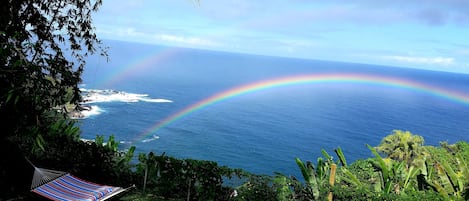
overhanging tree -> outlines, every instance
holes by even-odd
[[[76,104],[81,100],[78,85],[81,81],[80,77],[84,69],[86,56],[96,53],[105,54],[100,41],[96,36],[92,22],[92,13],[96,11],[101,4],[101,0],[7,0],[2,3],[0,14],[0,113],[6,122],[2,122],[0,128],[2,132],[1,137],[2,141],[13,136],[20,137],[29,137],[34,140],[36,145],[41,145],[42,138],[48,131],[52,123],[61,118],[59,114],[66,118],[65,106],[67,103]]]
[[[79,129],[72,129],[73,123],[69,121],[65,105],[77,105],[81,99],[78,85],[81,81],[81,75],[85,66],[85,58],[90,54],[101,54],[106,55],[106,50],[102,48],[100,40],[96,37],[95,30],[92,24],[92,15],[101,5],[101,0],[3,0],[0,9],[0,113],[2,120],[0,124],[0,150],[3,155],[0,159],[0,201],[3,196],[14,196],[16,192],[21,192],[21,185],[28,185],[28,176],[20,167],[22,156],[19,152],[16,142],[27,144],[28,149],[32,147],[43,149],[44,139],[54,133],[64,133],[68,132],[77,133]]]

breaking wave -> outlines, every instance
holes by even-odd
[[[129,93],[122,91],[112,90],[106,89],[108,90],[88,89],[81,89],[83,98],[85,104],[93,103],[112,102],[140,102],[138,101],[148,102],[163,103],[172,102],[171,100],[165,99],[158,99],[147,97],[150,95],[146,94]]]
[[[150,138],[148,138],[141,141],[144,143],[145,143],[153,141],[159,139],[160,137],[156,135],[154,135]]]
[[[134,103],[139,102],[162,103],[170,103],[174,101],[166,99],[155,98],[151,98],[148,94],[144,94],[130,93],[122,91],[106,89],[107,90],[94,89],[90,89],[80,88],[83,97],[83,101],[80,105],[80,110],[74,113],[70,116],[74,119],[83,119],[98,115],[104,112],[106,112],[96,104],[102,103],[115,102],[119,102]]]

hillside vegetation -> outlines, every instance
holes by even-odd
[[[94,142],[80,140],[80,128],[68,114],[78,106],[82,99],[79,87],[87,56],[95,53],[107,56],[106,48],[101,46],[101,42],[96,36],[91,16],[101,6],[102,0],[60,0],[26,1],[4,0],[0,9],[0,113],[2,117],[0,141],[0,189],[0,200],[39,200],[38,196],[30,192],[34,166],[69,172],[83,179],[98,183],[125,187],[135,184],[136,188],[119,199],[126,200],[354,200],[469,200],[469,145],[466,141],[449,144],[444,142],[439,146],[425,146],[423,138],[406,131],[395,130],[378,145],[363,147],[375,156],[348,163],[339,146],[332,155],[323,149],[323,157],[315,159],[292,159],[302,174],[302,179],[280,173],[257,175],[241,170],[219,165],[215,162],[190,159],[179,159],[160,153],[141,153],[135,156],[135,147],[119,151],[117,141],[112,135],[107,139],[99,135]]]
[[[47,151],[35,151],[30,157],[38,166],[66,171],[90,181],[125,187],[135,184],[136,188],[124,195],[120,200],[332,200],[467,200],[469,189],[469,144],[463,141],[452,144],[443,142],[438,146],[425,146],[423,137],[404,131],[397,130],[385,137],[379,145],[366,147],[375,157],[363,159],[348,163],[340,147],[331,154],[322,149],[323,156],[311,161],[297,158],[290,161],[297,164],[303,178],[297,178],[279,173],[274,173],[267,175],[258,175],[224,166],[219,166],[216,162],[190,159],[179,159],[163,154],[150,153],[134,156],[135,146],[123,151],[117,149],[118,144],[112,136],[106,140],[99,135],[95,142],[84,142],[72,137],[77,130],[69,129],[73,133],[51,136],[45,139],[45,147]],[[25,188],[12,197],[31,199],[37,198]],[[22,150],[29,150],[28,145],[19,141]],[[132,160],[135,156],[139,160]]]

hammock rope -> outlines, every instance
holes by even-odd
[[[33,178],[31,186],[31,190],[32,190],[47,183],[56,179],[68,173],[60,171],[58,171],[49,169],[34,167],[35,171],[34,172]]]

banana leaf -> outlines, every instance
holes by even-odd
[[[378,161],[378,164],[381,170],[382,176],[382,186],[385,193],[389,193],[391,191],[392,183],[390,176],[390,172],[389,168],[383,159],[376,150],[376,149],[367,144],[368,149],[371,151]]]
[[[346,181],[346,182],[351,184],[359,188],[363,187],[363,185],[360,181],[356,176],[346,168],[344,167],[342,167],[341,170],[344,174],[346,177],[341,178]]]
[[[447,174],[444,168],[441,164],[437,163],[438,164],[435,164],[436,173],[436,177],[437,177],[436,181],[433,181],[433,185],[434,184],[437,186],[441,186],[441,187],[444,191],[439,190],[440,194],[446,193],[447,194],[452,194],[456,191],[453,186],[450,179]]]
[[[463,179],[461,176],[460,178],[446,160],[442,159],[441,161],[441,165],[444,169],[448,178],[449,178],[453,188],[455,191],[456,192],[461,192],[464,190]]]
[[[305,165],[299,158],[295,158],[296,162],[298,166],[299,167],[304,179],[307,186],[311,191],[313,195],[313,197],[317,200],[319,197],[319,188],[318,183],[316,177],[314,167],[311,162],[308,161]]]
[[[337,155],[338,156],[340,161],[342,165],[342,166],[347,167],[347,163],[345,157],[341,148],[339,146],[338,148],[334,150]]]

